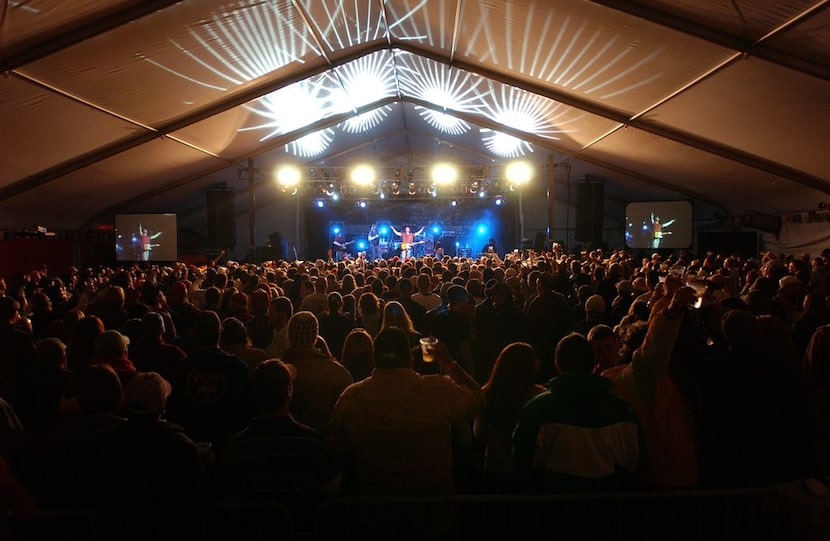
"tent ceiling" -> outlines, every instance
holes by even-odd
[[[498,0],[293,0],[11,1],[0,7],[0,64],[6,76],[0,79],[0,226],[17,227],[38,223],[54,229],[79,227],[118,211],[186,211],[202,204],[205,188],[236,179],[239,166],[251,158],[262,171],[289,160],[307,166],[347,166],[360,161],[395,167],[449,159],[466,164],[502,164],[510,157],[493,147],[500,140],[514,143],[513,151],[543,168],[551,157],[557,165],[557,183],[588,177],[604,178],[610,200],[694,198],[735,214],[747,209],[768,212],[811,209],[830,195],[830,160],[825,159],[830,111],[830,14],[827,0],[598,1]]]

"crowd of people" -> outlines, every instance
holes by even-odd
[[[827,268],[830,250],[820,257],[767,254],[749,259],[727,254],[655,253],[644,259],[626,251],[569,253],[536,252],[478,259],[427,256],[407,259],[245,263],[73,268],[55,273],[43,268],[0,280],[0,460],[0,482],[6,507],[22,514],[41,508],[101,508],[257,500],[314,505],[339,496],[379,497],[554,493],[681,488],[759,487],[830,473],[830,327]],[[426,522],[392,516],[372,517],[378,529],[405,526],[413,537],[452,521],[439,513]],[[420,338],[438,338],[425,355]]]

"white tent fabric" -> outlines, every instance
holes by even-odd
[[[307,167],[340,167],[363,161],[386,167],[407,167],[449,157],[461,163],[497,166],[512,157],[493,152],[493,138],[514,136],[512,153],[534,162],[540,172],[554,163],[556,192],[584,177],[605,179],[606,215],[621,217],[626,200],[691,199],[699,203],[698,220],[742,215],[745,210],[774,213],[812,209],[830,196],[830,161],[826,158],[830,121],[830,11],[827,0],[645,0],[637,2],[618,0],[281,0],[72,0],[5,0],[0,10],[0,226],[5,229],[41,224],[51,229],[79,228],[110,219],[113,212],[175,211],[184,214],[203,207],[205,190],[222,182],[235,183],[248,162],[263,172],[289,160]]]

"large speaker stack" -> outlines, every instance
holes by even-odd
[[[232,249],[235,245],[236,240],[235,227],[234,190],[227,188],[208,189],[206,193],[208,243],[209,242],[211,248],[218,250],[225,250]]]
[[[594,245],[602,244],[603,236],[604,210],[604,180],[586,179],[577,181],[576,220],[574,234],[574,240],[588,242]]]

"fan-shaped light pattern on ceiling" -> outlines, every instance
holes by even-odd
[[[448,40],[449,32],[434,32],[432,29],[439,25],[443,28],[448,28],[453,22],[445,15],[453,13],[456,8],[457,0],[415,0],[417,1],[393,2],[384,2],[384,8],[387,12],[387,19],[390,23],[389,31],[400,40],[416,42],[433,46],[450,47]],[[435,13],[441,14],[445,16],[435,17]],[[435,19],[440,17],[440,21],[436,24]]]
[[[329,51],[337,51],[364,43],[387,38],[387,26],[378,2],[345,2],[341,0],[302,0],[301,5],[306,13],[310,14],[310,23],[318,30],[323,47]]]
[[[311,121],[326,115],[325,106],[326,87],[314,78],[298,82],[271,93],[257,100],[247,108],[264,121],[260,124],[241,128],[237,131],[251,131],[262,130],[266,133],[259,140],[264,141],[273,137],[304,128]],[[334,130],[326,128],[293,141],[285,148],[297,156],[310,157],[318,155],[326,150],[334,137]]]
[[[575,129],[566,129],[561,126],[573,123],[585,115],[553,100],[506,85],[493,84],[493,92],[484,95],[483,114],[495,122],[513,129],[553,140],[559,140],[561,134],[577,131]],[[483,142],[492,153],[504,157],[518,157],[532,151],[532,145],[514,136],[489,129],[482,129]]]
[[[501,17],[487,16],[492,7],[485,3],[469,3],[468,10],[479,9],[479,13],[462,13],[463,20],[475,23],[464,29],[466,47],[459,52],[464,56],[475,57],[557,86],[605,100],[640,89],[658,79],[662,74],[653,70],[654,61],[664,52],[664,48],[649,49],[640,39],[596,22],[590,15],[593,7],[585,5],[580,9],[571,9],[575,14],[562,15],[565,10],[551,9],[549,0],[534,0],[514,11],[508,3]],[[521,28],[523,37],[520,44],[511,41],[503,42],[493,39],[494,36],[514,35]],[[507,49],[497,50],[502,43]]]
[[[248,109],[265,120],[261,123],[241,128],[237,131],[267,130],[261,141],[301,129],[318,120],[338,114],[346,113],[396,94],[396,82],[387,50],[356,59],[334,70],[285,87],[257,100]],[[317,156],[327,150],[336,132],[332,129],[327,128],[303,137],[286,145],[286,150],[296,156],[307,157]],[[377,126],[386,118],[391,108],[386,105],[352,117],[337,127],[347,133],[356,133]]]
[[[331,84],[330,101],[332,110],[336,114],[355,110],[388,97],[396,95],[397,89],[395,73],[388,51],[382,51],[356,59],[327,74],[327,84]],[[390,111],[390,107],[381,107],[352,117],[343,124],[343,129],[349,133],[357,133],[375,127],[383,121]]]
[[[286,12],[280,11],[277,3],[254,0],[243,0],[226,6],[223,10],[212,13],[210,19],[203,24],[188,28],[188,34],[202,47],[184,47],[171,39],[172,43],[187,57],[192,60],[192,66],[187,72],[157,62],[149,54],[145,60],[169,72],[198,84],[223,91],[228,90],[227,85],[240,85],[277,70],[304,57],[310,51],[318,51],[310,37]]]
[[[334,130],[327,128],[312,133],[302,137],[289,143],[285,147],[286,151],[298,157],[309,158],[320,155],[327,150],[334,137]]]
[[[440,108],[463,112],[477,113],[481,103],[479,87],[484,83],[480,77],[461,70],[447,70],[445,66],[431,60],[404,52],[399,52],[396,56],[402,93],[434,104]],[[466,122],[449,114],[433,109],[417,106],[416,110],[433,127],[444,133],[460,135],[469,131],[470,125]]]
[[[396,54],[402,92],[451,110],[484,116],[497,123],[538,136],[558,141],[561,134],[577,131],[567,127],[586,115],[582,112],[541,96],[504,84],[493,82],[478,75],[405,52]],[[518,157],[532,151],[532,145],[515,137],[488,129],[482,131],[484,145],[496,155],[506,157]],[[449,116],[439,111],[431,110],[431,114],[442,120],[439,115]],[[444,101],[432,97],[433,94],[443,96]],[[422,112],[423,117],[428,118],[427,114]],[[464,133],[448,131],[446,133]]]

